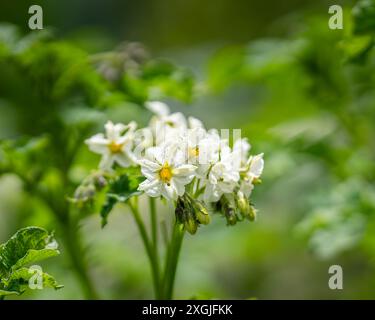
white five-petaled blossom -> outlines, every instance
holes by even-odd
[[[153,147],[147,150],[146,157],[138,162],[140,164],[142,173],[147,179],[139,185],[138,189],[145,192],[149,196],[154,197],[163,196],[170,200],[177,200],[178,196],[182,196],[185,192],[185,186],[193,180],[196,167],[185,162],[183,153],[179,150],[175,144],[166,144],[162,146]]]
[[[99,167],[104,170],[110,170],[115,163],[123,167],[127,167],[135,163],[136,159],[132,152],[134,132],[136,128],[135,122],[131,122],[127,125],[119,123],[114,125],[110,120],[105,125],[105,134],[100,133],[93,136],[85,141],[91,151],[102,155],[102,158]]]

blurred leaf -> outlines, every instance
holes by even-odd
[[[138,191],[138,187],[141,182],[145,179],[137,170],[132,170],[135,168],[129,168],[112,181],[110,182],[108,191],[106,195],[106,200],[101,210],[102,224],[102,228],[107,224],[108,216],[117,202],[125,202],[131,198],[131,197],[140,195],[143,192]]]
[[[353,16],[355,24],[354,32],[358,34],[371,33],[375,32],[375,0],[360,0],[353,9]]]

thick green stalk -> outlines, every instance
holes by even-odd
[[[164,275],[163,280],[163,298],[168,299],[172,299],[177,266],[178,264],[179,255],[181,248],[184,235],[184,226],[176,221],[174,227],[171,239],[166,258],[166,263]]]
[[[143,242],[145,247],[146,252],[150,263],[154,288],[155,296],[157,300],[161,297],[160,284],[160,272],[156,254],[155,253],[154,246],[150,243],[145,226],[142,219],[138,209],[138,206],[136,201],[133,202],[135,203],[129,202],[129,206],[133,214]]]

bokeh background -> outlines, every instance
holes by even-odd
[[[67,248],[74,252],[75,242],[63,242],[68,231],[51,211],[71,210],[65,198],[72,195],[75,187],[97,164],[98,158],[88,152],[82,140],[99,131],[106,120],[146,122],[150,115],[142,106],[147,99],[163,99],[174,109],[201,118],[209,128],[240,128],[256,153],[265,152],[266,165],[262,185],[257,188],[252,198],[260,213],[255,223],[243,222],[228,228],[223,217],[215,216],[212,223],[193,236],[187,235],[184,242],[176,282],[176,298],[293,299],[371,299],[375,297],[375,197],[374,182],[375,58],[373,44],[375,25],[375,5],[373,1],[340,1],[256,0],[177,1],[167,0],[145,1],[98,0],[36,1],[19,0],[0,4],[0,134],[6,146],[1,159],[12,158],[16,164],[2,166],[0,182],[0,243],[21,227],[35,224],[55,231],[61,246],[61,256],[42,263],[66,288],[58,291],[48,290],[30,292],[19,298],[38,299],[85,299]],[[69,218],[77,223],[79,235],[74,235],[85,255],[87,271],[101,299],[153,298],[149,267],[136,228],[127,209],[120,204],[111,215],[108,225],[102,230],[99,214],[94,212],[77,218],[73,211]],[[27,24],[30,4],[40,4],[44,11],[44,31],[29,31]],[[338,3],[344,7],[344,30],[328,29],[328,7]],[[328,286],[330,265],[341,265],[344,271],[344,290],[330,290]],[[172,208],[159,204],[159,214],[166,219],[173,215]],[[47,201],[41,201],[37,189],[49,195]]]

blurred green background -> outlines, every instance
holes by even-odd
[[[82,215],[69,207],[66,200],[86,175],[96,167],[98,159],[87,151],[83,140],[101,129],[105,120],[146,123],[150,115],[142,106],[147,99],[159,99],[169,102],[172,108],[202,119],[209,128],[241,128],[243,135],[249,138],[254,153],[265,152],[265,169],[262,185],[255,190],[253,200],[260,213],[256,223],[241,223],[229,228],[219,216],[193,236],[186,235],[177,274],[176,298],[341,299],[375,298],[375,164],[374,124],[375,118],[375,54],[374,50],[375,16],[375,1],[258,1],[252,0],[182,1],[161,0],[153,1],[29,1],[0,3],[0,78],[0,137],[3,141],[0,156],[0,243],[22,226],[37,225],[56,231],[62,255],[42,264],[66,287],[58,291],[32,291],[20,298],[79,299],[87,297],[78,280],[87,271],[100,298],[111,299],[152,298],[151,276],[135,225],[126,209],[119,204],[105,229],[101,229],[99,215],[95,213]],[[28,31],[28,6],[39,3],[43,8],[45,30]],[[334,3],[344,7],[344,30],[330,30],[328,9]],[[344,290],[330,290],[328,268],[332,265],[342,265],[344,272]],[[167,219],[173,215],[173,209],[160,205],[159,214]],[[85,263],[78,258],[81,251],[85,253]],[[73,227],[78,229],[73,235],[68,234]]]

